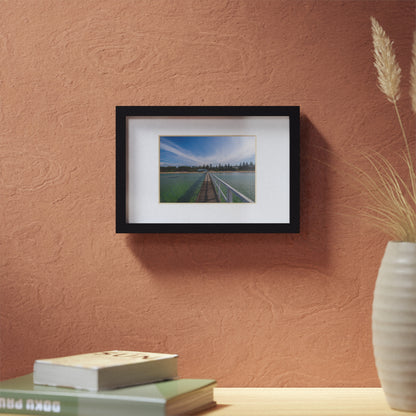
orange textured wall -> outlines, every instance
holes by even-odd
[[[0,20],[0,378],[4,379],[29,372],[36,358],[115,348],[179,353],[182,377],[214,377],[223,386],[378,386],[372,353],[370,326],[371,303],[376,271],[388,237],[371,229],[352,210],[365,204],[365,196],[342,171],[338,158],[361,164],[357,149],[396,151],[401,141],[392,108],[376,87],[371,55],[370,16],[374,15],[394,40],[404,79],[401,106],[407,128],[413,128],[407,92],[411,44],[415,21],[415,1],[307,0],[212,0],[208,1],[186,0],[38,0],[2,0]],[[299,235],[115,235],[115,144],[114,111],[115,105],[300,105],[302,154],[301,231]]]

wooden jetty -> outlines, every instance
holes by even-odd
[[[210,176],[207,172],[206,175],[202,184],[200,191],[196,200],[196,202],[219,202],[219,200],[216,192],[211,180]]]

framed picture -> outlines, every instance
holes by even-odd
[[[198,107],[192,106],[156,107],[120,106],[116,110],[116,232],[121,233],[202,233],[213,232],[236,233],[295,233],[299,231],[299,106],[229,107]]]

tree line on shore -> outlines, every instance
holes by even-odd
[[[221,164],[215,165],[209,164],[197,166],[160,166],[160,172],[189,172],[212,171],[255,171],[255,164],[252,162],[242,162],[237,165],[225,164]]]

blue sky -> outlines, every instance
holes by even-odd
[[[160,166],[197,166],[209,164],[226,164],[237,165],[242,162],[255,162],[256,140],[256,136],[160,136]]]

